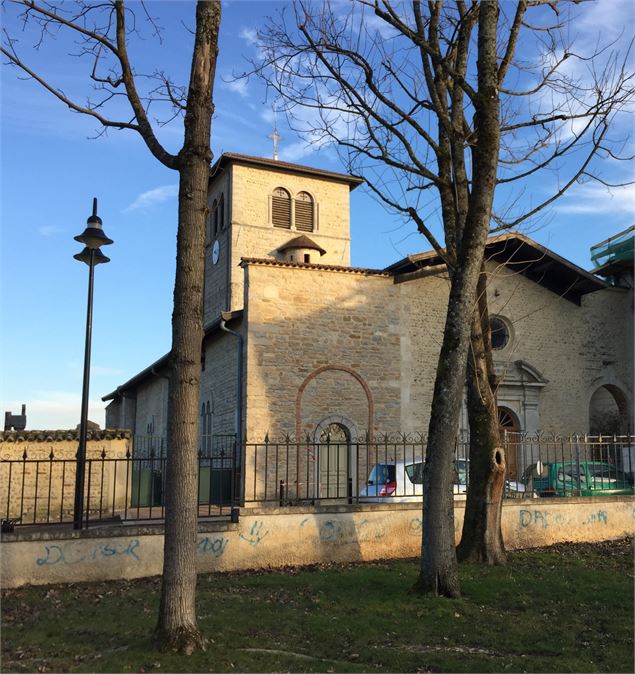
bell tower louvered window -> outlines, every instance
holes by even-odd
[[[314,206],[312,196],[306,192],[299,192],[296,198],[295,205],[295,228],[300,231],[309,232],[314,232]]]
[[[291,229],[291,201],[289,193],[284,188],[276,188],[273,193],[272,198],[272,224],[276,227]]]

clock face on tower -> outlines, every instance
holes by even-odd
[[[213,264],[217,264],[219,259],[220,251],[220,247],[219,242],[220,241],[216,240],[213,245],[212,252],[212,262]]]

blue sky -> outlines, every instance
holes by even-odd
[[[1,71],[2,241],[2,302],[0,411],[19,412],[21,402],[27,404],[28,428],[71,428],[79,422],[88,268],[71,257],[82,248],[72,238],[83,231],[95,195],[106,233],[116,242],[103,250],[113,261],[96,269],[90,418],[104,424],[102,396],[169,350],[176,230],[176,174],[157,163],[134,132],[110,131],[106,137],[94,138],[99,130],[95,122],[72,112],[34,82],[20,79],[16,70],[3,66]],[[253,35],[263,19],[286,3],[234,1],[224,3],[216,87],[216,114],[212,132],[215,157],[226,151],[271,157],[272,112],[260,82],[231,82],[231,73],[248,67],[244,58],[254,54]],[[585,268],[590,268],[588,247],[632,224],[634,207],[632,187],[613,191],[588,184],[577,186],[530,235]],[[352,264],[380,268],[409,253],[430,248],[409,223],[385,210],[360,188],[351,197]],[[191,36],[181,22],[191,25],[195,5],[186,1],[149,3],[164,29],[162,45],[147,34],[133,47],[131,57],[142,73],[161,68],[185,84],[189,69]],[[21,39],[17,46],[24,59],[68,93],[84,100],[90,63],[67,56],[74,50],[63,34],[36,51],[34,35],[24,34],[11,11],[6,9],[3,24]],[[631,0],[605,1],[585,7],[576,28],[588,39],[635,32]],[[317,152],[294,135],[280,118],[280,159],[341,171],[336,153],[328,146]],[[181,128],[177,121],[159,131],[160,138],[172,151],[179,148]],[[616,169],[625,180],[631,166]]]

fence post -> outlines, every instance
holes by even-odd
[[[284,503],[285,489],[285,482],[284,480],[280,480],[279,487],[279,503],[280,507],[283,507]]]

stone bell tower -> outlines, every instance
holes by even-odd
[[[243,272],[239,265],[242,258],[268,259],[294,264],[313,264],[350,266],[350,191],[362,183],[361,179],[347,175],[275,160],[227,153],[213,167],[209,185],[208,203],[210,211],[206,235],[205,286],[205,325],[215,322],[222,311],[235,311],[243,308]]]

